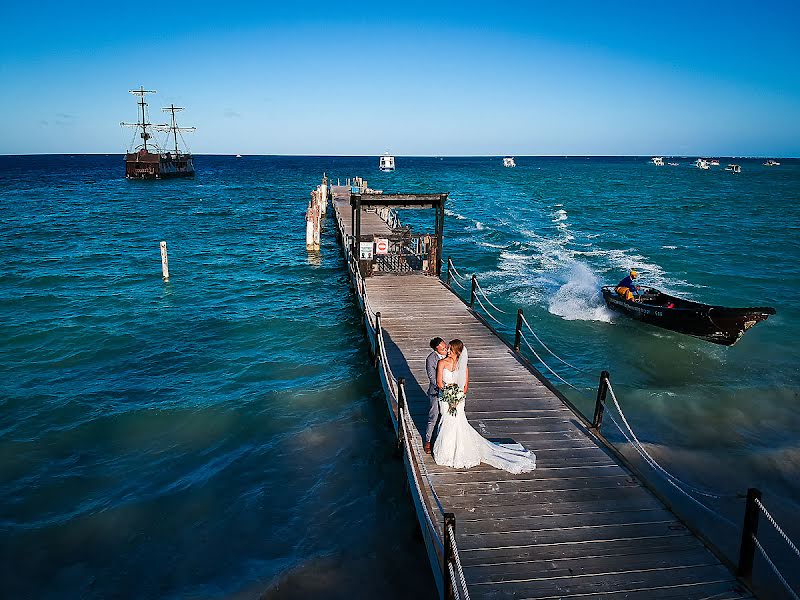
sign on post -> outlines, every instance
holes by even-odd
[[[373,242],[359,242],[359,260],[371,260],[373,257]]]
[[[384,238],[380,238],[376,240],[375,249],[375,254],[388,254],[389,244],[389,240]]]

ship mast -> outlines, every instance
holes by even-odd
[[[143,148],[146,153],[147,151],[147,140],[151,138],[151,134],[147,131],[147,127],[152,126],[152,124],[147,122],[146,103],[144,98],[146,94],[154,94],[157,92],[153,90],[145,90],[141,85],[139,90],[129,90],[129,93],[140,97],[140,101],[136,103],[140,106],[139,122],[135,123],[128,123],[122,122],[121,125],[124,126],[137,128],[141,128],[140,136],[143,141]]]
[[[177,107],[173,104],[169,104],[171,106],[162,108],[162,111],[167,112],[171,114],[171,124],[168,126],[161,125],[153,126],[159,131],[163,131],[172,133],[174,141],[175,155],[177,156],[180,154],[177,137],[179,132],[192,132],[197,129],[194,127],[178,127],[175,113],[178,111],[184,110],[184,107]]]

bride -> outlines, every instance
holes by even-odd
[[[482,462],[514,474],[531,471],[535,468],[535,455],[528,450],[510,448],[490,442],[481,436],[469,423],[464,412],[466,400],[462,400],[457,406],[455,415],[450,415],[448,403],[442,400],[441,395],[439,404],[441,418],[437,436],[433,449],[434,460],[438,464],[455,468],[470,468]],[[468,352],[460,340],[456,339],[450,342],[447,356],[438,362],[437,373],[437,387],[442,391],[447,385],[456,383],[466,395],[469,385]]]

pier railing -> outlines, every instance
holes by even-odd
[[[445,286],[467,305],[472,313],[496,334],[540,380],[564,402],[592,433],[638,476],[641,481],[668,507],[672,503],[650,484],[642,472],[609,440],[600,431],[604,415],[608,416],[630,447],[634,449],[646,465],[650,467],[681,495],[699,508],[737,530],[739,526],[706,504],[708,499],[746,498],[745,510],[738,561],[735,565],[700,531],[692,529],[698,537],[704,540],[720,559],[735,571],[736,575],[747,583],[751,583],[756,549],[791,599],[800,600],[798,594],[767,552],[758,537],[759,514],[763,514],[776,534],[776,538],[784,543],[795,559],[800,559],[800,550],[762,503],[760,490],[749,488],[746,494],[720,494],[694,486],[676,477],[656,461],[637,437],[624,413],[613,388],[609,371],[601,371],[594,401],[594,414],[590,421],[555,385],[565,385],[584,398],[589,388],[574,385],[546,362],[542,355],[549,354],[561,367],[593,377],[597,375],[569,363],[550,349],[526,320],[522,309],[517,310],[513,344],[509,343],[504,336],[488,319],[502,326],[503,322],[497,314],[510,314],[495,305],[480,285],[476,274],[468,277],[459,271],[448,256]],[[538,363],[559,383],[555,384],[533,364],[522,351],[523,342]],[[528,334],[538,343],[539,351],[529,342]],[[614,412],[607,410],[609,395]],[[469,292],[469,300],[461,295]],[[800,568],[799,560],[795,572]],[[476,311],[479,306],[483,313]]]
[[[460,559],[455,533],[456,522],[454,514],[445,510],[437,496],[424,463],[420,458],[424,455],[422,438],[409,413],[404,378],[397,379],[392,372],[381,324],[381,313],[374,311],[370,303],[364,279],[360,271],[358,261],[351,252],[352,237],[346,233],[340,216],[336,212],[337,230],[342,237],[344,254],[348,267],[348,271],[367,334],[373,359],[378,372],[397,440],[398,447],[402,454],[422,535],[425,541],[431,563],[439,567],[433,570],[441,597],[447,600],[462,598],[468,600],[470,597]]]

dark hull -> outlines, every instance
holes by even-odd
[[[192,155],[155,154],[141,151],[127,154],[125,159],[126,169],[126,179],[164,179],[188,177],[193,177],[195,173]]]
[[[641,301],[635,302],[625,300],[616,294],[615,287],[607,286],[602,288],[603,297],[608,307],[637,320],[666,329],[700,338],[710,342],[728,346],[735,344],[748,329],[757,323],[766,319],[776,311],[770,307],[732,308],[702,304],[667,295],[653,288],[644,290]]]

